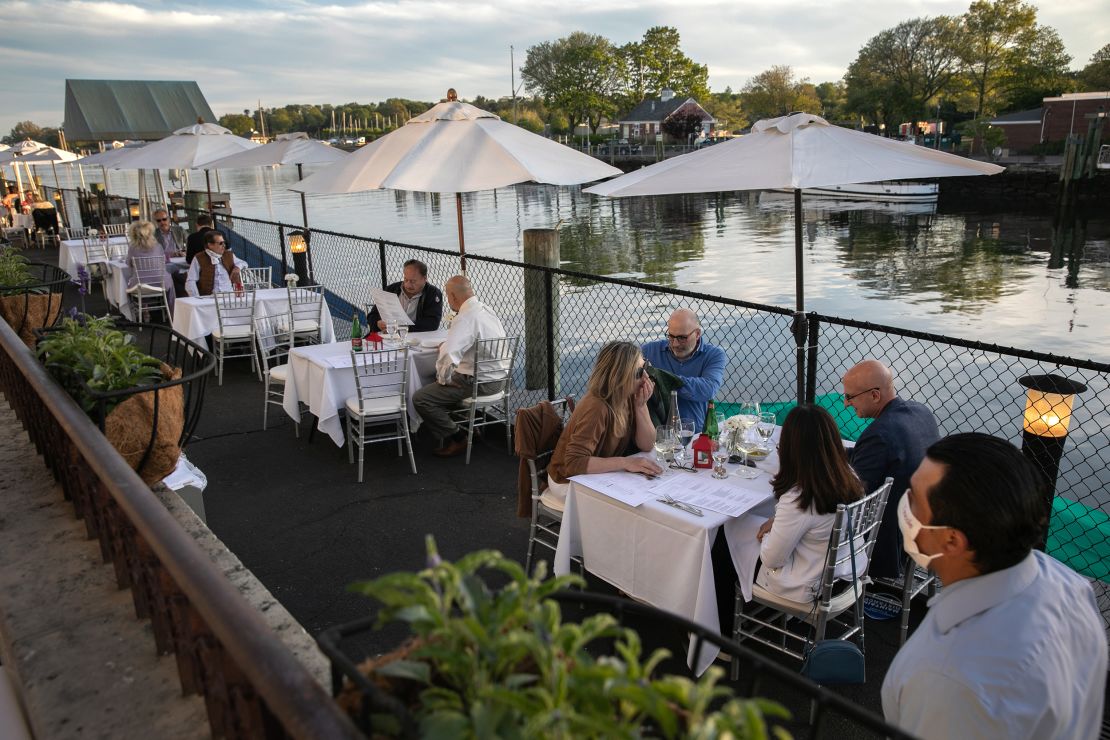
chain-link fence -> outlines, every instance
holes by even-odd
[[[856,438],[866,425],[841,403],[841,376],[852,364],[869,357],[879,358],[893,369],[901,395],[924,403],[934,411],[943,434],[981,430],[1021,445],[1025,390],[1018,382],[1021,377],[1051,373],[1086,385],[1076,401],[1058,474],[1047,550],[1093,581],[1104,620],[1110,626],[1110,364],[1067,358],[809,313],[807,353],[799,359],[792,329],[794,314],[789,310],[628,281],[476,255],[467,255],[467,273],[479,298],[500,316],[508,333],[521,336],[522,359],[516,363],[514,406],[528,406],[543,398],[582,394],[596,355],[602,344],[615,338],[641,343],[663,338],[669,313],[683,305],[699,315],[706,340],[722,348],[729,358],[717,404],[728,412],[731,403],[750,398],[784,415],[798,397],[798,377],[806,378],[804,398],[830,409],[847,438]],[[400,279],[404,261],[417,258],[427,264],[429,279],[438,286],[459,270],[459,253],[312,229],[306,263],[313,279],[326,287],[337,336],[346,336],[354,310],[364,311],[373,290]],[[302,227],[232,216],[220,220],[234,251],[253,266],[272,266],[276,275],[294,270],[288,234]]]

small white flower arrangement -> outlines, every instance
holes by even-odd
[[[726,430],[733,432],[739,431],[745,429],[748,425],[741,415],[735,415],[725,419],[722,426]]]
[[[446,314],[443,321],[443,325],[445,329],[450,329],[453,321],[456,318],[457,314],[455,311],[449,309]]]
[[[284,276],[284,280],[288,286],[295,286],[299,280],[298,274],[293,273],[289,273]]]

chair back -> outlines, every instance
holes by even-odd
[[[866,577],[874,547],[893,480],[889,476],[879,488],[859,500],[847,505],[838,505],[830,537],[823,570],[818,602],[818,609],[828,609],[832,596],[832,589],[838,572],[843,570],[843,564],[851,562],[853,547],[848,538],[849,531],[853,539],[856,561],[856,578],[861,580]]]
[[[501,338],[481,339],[476,341],[473,351],[473,360],[475,388],[477,392],[478,385],[493,382],[506,381],[502,392],[507,393],[511,385],[512,372],[519,336]]]
[[[244,291],[240,292],[232,291],[214,293],[218,322],[222,334],[227,335],[229,328],[235,326],[245,326],[252,327],[255,304],[255,291]]]
[[[83,227],[79,228],[73,227],[66,227],[62,229],[62,240],[69,240],[84,239],[87,234],[87,228]]]
[[[547,444],[536,450],[534,455],[530,456],[520,455],[519,447],[522,425],[518,422],[515,428],[518,442],[518,454],[528,467],[530,480],[531,494],[535,505],[541,494],[540,484],[542,480],[566,422],[571,406],[571,398],[550,401],[551,405],[560,417],[560,424],[557,431]],[[518,420],[521,411],[529,411],[535,413],[539,413],[543,405],[542,403],[530,408],[518,411]]]
[[[271,287],[271,281],[272,267],[255,267],[253,268],[244,268],[240,269],[240,277],[244,288],[249,290],[260,289],[267,289]]]
[[[258,347],[258,355],[264,377],[270,368],[288,363],[288,354],[293,345],[294,336],[291,327],[287,327],[284,316],[264,316],[258,315],[253,318],[254,333]]]
[[[126,235],[127,224],[109,224],[101,227],[101,233],[110,236],[122,236]]]
[[[290,309],[290,318],[294,324],[298,321],[321,321],[324,298],[324,286],[318,285],[294,287],[290,284],[287,289]]]
[[[400,397],[400,413],[405,415],[409,364],[407,347],[367,352],[352,352],[352,364],[360,412],[365,413],[373,400],[394,397]]]
[[[160,249],[158,253],[148,256],[132,256],[130,266],[136,284],[146,289],[155,289],[159,291],[164,290],[165,261]]]
[[[102,265],[107,263],[109,259],[108,247],[107,242],[92,238],[86,238],[84,241],[85,263],[87,269],[91,269],[95,265]]]

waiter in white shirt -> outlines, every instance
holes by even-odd
[[[413,396],[413,405],[433,437],[441,440],[441,446],[433,452],[439,457],[449,457],[464,453],[467,447],[466,431],[460,428],[450,416],[450,410],[458,408],[463,400],[472,396],[474,387],[473,349],[479,339],[505,338],[506,333],[500,320],[491,309],[479,301],[468,278],[457,274],[446,282],[444,289],[448,304],[457,315],[451,323],[446,341],[440,346],[436,365],[437,381],[418,390]],[[501,390],[502,382],[481,383],[478,388],[479,395],[495,394]]]
[[[197,255],[190,265],[186,279],[185,289],[188,296],[195,297],[211,295],[220,292],[227,292],[241,289],[240,269],[247,267],[247,263],[236,257],[227,247],[223,233],[216,229],[205,233],[205,250]]]

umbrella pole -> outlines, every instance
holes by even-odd
[[[67,228],[70,225],[66,209],[65,200],[61,192],[60,182],[56,168],[55,161],[50,161],[55,178],[56,184],[56,191],[59,196],[59,202],[61,205],[61,209],[64,222]]]
[[[803,224],[802,191],[799,187],[794,189],[795,245],[796,311],[791,329],[796,342],[797,400],[799,404],[805,402],[806,356],[806,348],[808,333],[807,321],[804,312],[803,240]]]
[[[206,169],[205,170],[207,197],[207,209],[210,216],[214,216],[212,205],[212,196],[210,174],[210,170]]]
[[[461,193],[456,193],[456,197],[458,232],[458,236],[460,255],[461,272],[465,275],[466,269],[466,260],[464,234],[462,206]]]
[[[300,196],[302,208],[302,218],[305,229],[308,229],[308,224],[306,200],[306,194],[301,191]],[[297,163],[298,181],[303,180],[302,163]]]

